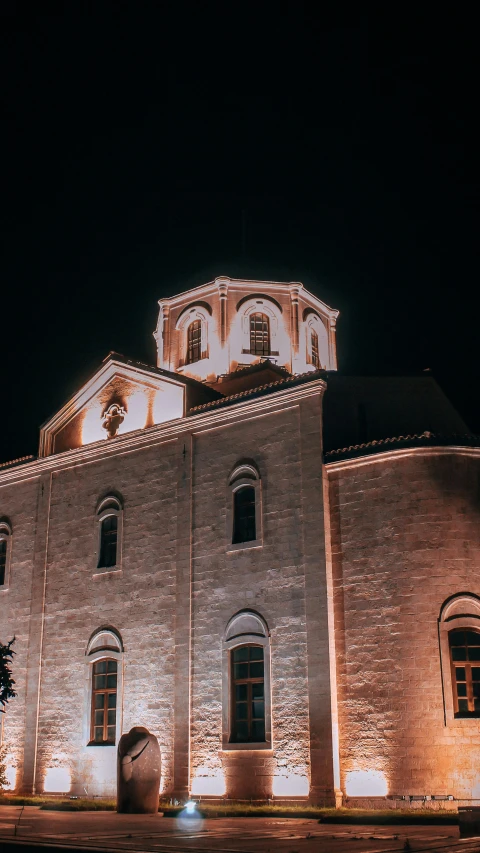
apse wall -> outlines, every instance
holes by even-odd
[[[480,798],[480,718],[455,719],[452,710],[452,689],[447,630],[459,622],[439,623],[443,604],[460,593],[468,593],[457,607],[457,613],[477,608],[475,596],[480,596],[480,514],[479,491],[480,458],[477,450],[443,448],[419,449],[399,451],[328,465],[335,612],[340,744],[341,787],[353,805],[355,796],[410,795],[451,795],[461,799]],[[470,627],[480,625],[479,610],[463,619]]]

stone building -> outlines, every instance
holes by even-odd
[[[8,706],[3,729],[11,786],[21,791],[114,794],[116,747],[120,734],[139,724],[157,735],[162,753],[162,795],[179,797],[306,798],[315,803],[374,803],[387,796],[480,798],[480,452],[463,422],[430,376],[379,378],[336,375],[335,324],[338,314],[297,283],[253,282],[222,278],[161,302],[157,330],[158,360],[155,368],[111,353],[91,378],[41,429],[39,454],[0,466],[0,642],[16,636],[14,670],[19,695]]]

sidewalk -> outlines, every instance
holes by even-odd
[[[317,820],[268,817],[242,818],[207,818],[194,817],[165,818],[160,815],[119,815],[113,812],[64,812],[42,811],[36,806],[0,806],[0,853],[38,853],[47,847],[59,853],[65,850],[136,851],[148,853],[182,853],[186,851],[211,853],[305,853],[345,853],[352,850],[361,853],[393,853],[404,850],[407,837],[413,851],[429,850],[444,853],[476,853],[480,850],[480,841],[460,841],[458,827],[441,825],[385,827],[320,824]]]

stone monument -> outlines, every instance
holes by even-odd
[[[156,813],[158,809],[158,804],[161,769],[161,756],[157,738],[144,727],[133,727],[128,734],[122,735],[119,742],[117,760],[117,813]]]

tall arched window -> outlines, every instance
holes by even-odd
[[[99,526],[98,539],[97,563],[96,566],[98,570],[110,570],[114,568],[120,568],[121,521],[122,519],[122,507],[118,498],[114,496],[109,496],[102,501],[97,511],[97,518]]]
[[[468,719],[473,717],[471,725],[478,732],[478,719],[480,715],[480,595],[468,592],[461,592],[452,596],[444,602],[440,611],[439,622],[440,655],[443,685],[444,717],[446,726],[456,726],[456,720],[461,719],[462,732],[469,729]]]
[[[259,312],[250,314],[250,353],[259,356],[266,356],[270,355],[270,322],[267,314]]]
[[[227,549],[236,550],[240,548],[256,547],[262,545],[262,518],[261,495],[261,483],[259,473],[254,463],[246,461],[236,465],[228,480],[227,509]]]
[[[223,749],[267,749],[271,748],[270,643],[268,627],[265,621],[259,613],[249,610],[243,610],[234,615],[227,624],[223,646],[224,651],[222,684],[223,700]]]
[[[311,355],[312,363],[316,369],[320,369],[319,342],[318,333],[312,329],[311,334]]]
[[[480,631],[457,628],[449,632],[450,657],[452,670],[452,680],[455,716],[473,716],[480,717]]]
[[[119,680],[121,676],[121,656],[123,649],[121,639],[115,630],[106,628],[99,631],[90,640],[87,650],[87,658],[90,669],[90,698],[89,702],[90,712],[88,743],[92,745],[115,745],[120,727],[118,698],[121,694]]]
[[[202,325],[200,319],[197,319],[189,324],[187,331],[187,344],[186,363],[189,364],[200,360],[202,356]]]
[[[0,520],[0,587],[7,585],[8,581],[11,544],[11,525],[5,520]]]

